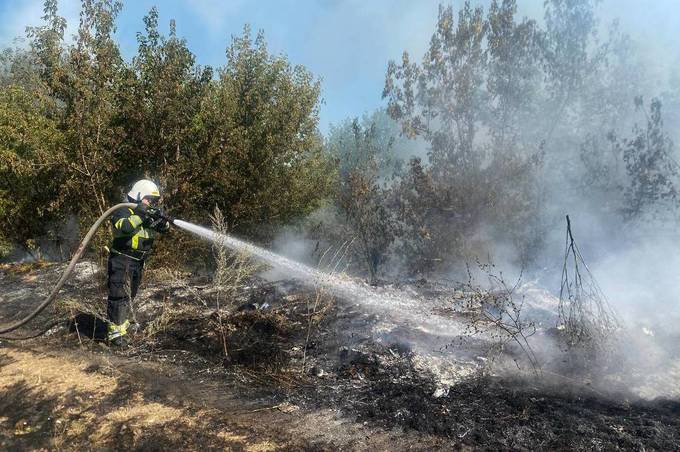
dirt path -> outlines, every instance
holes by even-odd
[[[377,431],[352,422],[329,410],[306,412],[288,404],[273,404],[265,400],[251,400],[241,396],[230,386],[212,379],[197,381],[188,379],[183,369],[171,365],[131,362],[111,354],[80,350],[57,350],[47,346],[12,345],[0,347],[0,448],[7,450],[64,449],[113,449],[166,450],[172,447],[187,450],[247,450],[252,451],[289,450],[388,449],[398,444],[401,449],[436,447],[440,442],[433,438],[396,431]]]
[[[2,393],[0,400],[0,446],[7,450],[48,448],[48,449],[112,448],[166,449],[172,445],[187,448],[217,448],[253,450],[274,450],[278,444],[248,428],[245,415],[223,416],[212,406],[194,398],[190,391],[186,391],[189,382],[175,381],[170,376],[173,370],[143,366],[132,369],[114,359],[87,354],[82,356],[36,348],[11,347],[0,350],[0,389]]]

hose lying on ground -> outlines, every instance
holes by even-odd
[[[5,334],[15,330],[28,323],[39,314],[54,301],[64,283],[72,273],[75,267],[95,233],[102,223],[107,218],[115,211],[121,208],[134,208],[137,204],[129,203],[121,203],[112,207],[102,214],[91,227],[80,244],[77,250],[60,278],[57,282],[52,291],[39,306],[23,318],[9,325],[0,327],[0,334]]]

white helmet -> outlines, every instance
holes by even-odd
[[[160,192],[158,187],[155,183],[147,179],[143,179],[136,182],[128,193],[127,196],[130,202],[139,202],[146,197],[160,198]]]

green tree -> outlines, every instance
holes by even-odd
[[[138,35],[139,50],[131,64],[124,61],[114,38],[115,22],[122,3],[114,0],[83,0],[77,36],[72,44],[64,43],[65,20],[58,15],[56,0],[45,0],[43,24],[28,30],[30,48],[5,50],[0,57],[0,87],[3,91],[3,172],[5,179],[2,203],[3,215],[22,215],[23,233],[18,228],[7,228],[6,240],[25,242],[27,236],[47,230],[47,212],[60,215],[57,223],[75,213],[83,225],[120,199],[122,189],[143,175],[159,180],[164,190],[166,205],[185,218],[202,220],[216,205],[222,208],[231,227],[244,234],[267,239],[270,226],[286,223],[315,209],[327,195],[334,173],[318,132],[319,83],[303,66],[292,66],[285,57],[269,55],[262,34],[253,41],[248,29],[227,48],[227,63],[214,79],[212,69],[200,67],[171,22],[169,36],[162,36],[158,29],[158,14],[155,8],[145,17],[145,32]],[[24,137],[28,117],[43,131],[35,136],[45,140],[43,147]],[[14,191],[25,198],[26,206],[8,196]],[[33,107],[26,102],[26,92],[34,93]],[[29,182],[48,189],[30,191]],[[38,202],[44,203],[39,215]]]
[[[270,56],[262,33],[252,40],[247,26],[242,36],[233,38],[227,50],[227,64],[218,70],[219,78],[210,84],[201,104],[201,111],[193,122],[196,143],[189,158],[178,168],[176,206],[181,212],[191,212],[195,215],[209,211],[216,205],[222,210],[229,226],[241,233],[266,238],[270,231],[267,226],[286,223],[313,210],[328,193],[332,174],[328,169],[329,162],[323,152],[321,138],[317,130],[319,94],[319,82],[302,66],[292,66],[284,56]]]
[[[122,109],[115,122],[125,130],[125,141],[122,145],[122,158],[126,161],[120,179],[131,182],[143,174],[158,180],[167,195],[167,200],[171,203],[179,185],[177,169],[191,156],[195,146],[194,120],[201,109],[201,104],[212,76],[211,68],[196,67],[194,56],[189,49],[186,41],[177,37],[174,20],[170,24],[170,33],[168,37],[162,36],[158,29],[158,11],[154,7],[144,19],[146,33],[138,33],[137,38],[139,46],[125,81],[126,85],[120,89]]]
[[[124,65],[117,45],[113,38],[116,17],[122,6],[121,2],[109,0],[83,0],[78,33],[76,41],[68,50],[66,61],[68,75],[64,94],[61,98],[65,104],[64,127],[68,142],[70,176],[62,193],[68,197],[67,202],[77,207],[84,220],[89,221],[92,214],[99,215],[105,211],[116,188],[116,180],[110,176],[117,173],[119,161],[116,155],[124,136],[120,127],[114,127],[112,120],[118,108],[116,101],[116,91]]]
[[[46,112],[54,107],[36,99],[32,93],[18,86],[0,87],[0,232],[0,241],[5,243],[5,252],[9,243],[13,243],[33,252],[35,240],[53,232],[48,228],[64,218],[61,206],[54,194],[59,191],[64,180],[65,137],[58,128],[58,124],[47,116]]]
[[[45,0],[43,8],[43,25],[34,27],[27,27],[27,33],[35,65],[33,69],[38,77],[45,85],[49,93],[58,96],[63,94],[66,72],[64,61],[64,34],[66,27],[66,20],[58,14],[58,0]]]

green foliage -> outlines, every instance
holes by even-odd
[[[148,177],[156,177],[170,200],[179,185],[176,168],[190,158],[195,151],[195,135],[193,131],[193,121],[198,114],[212,76],[212,69],[196,67],[194,56],[187,47],[186,41],[176,36],[174,22],[171,22],[169,37],[162,36],[158,29],[158,13],[154,7],[144,19],[146,27],[145,34],[139,33],[137,37],[139,45],[138,52],[127,72],[123,85],[119,91],[122,107],[116,121],[124,129],[126,139],[122,146],[120,158],[126,161],[120,177],[132,183],[140,174],[149,173]]]
[[[228,226],[239,233],[267,240],[272,227],[313,211],[329,192],[333,171],[317,128],[320,83],[302,66],[292,66],[284,56],[270,56],[261,33],[253,41],[248,28],[227,47],[226,64],[215,72],[211,68],[197,66],[185,40],[178,38],[172,21],[169,36],[163,36],[158,30],[158,13],[154,7],[145,18],[145,32],[138,34],[139,51],[130,64],[123,59],[114,36],[116,19],[123,4],[113,0],[83,0],[76,40],[68,45],[64,40],[65,20],[58,16],[56,0],[45,0],[42,26],[28,28],[29,49],[4,50],[0,59],[1,148],[0,216],[5,241],[22,243],[55,230],[71,214],[79,215],[81,226],[89,225],[94,217],[119,200],[132,182],[146,176],[161,183],[166,207],[178,216],[203,223],[216,205],[222,209]]]
[[[292,66],[284,57],[272,56],[267,51],[263,35],[259,34],[253,42],[247,26],[242,36],[234,38],[227,51],[227,64],[219,70],[219,78],[211,82],[193,124],[197,150],[188,159],[185,170],[179,176],[181,183],[176,198],[177,208],[184,212],[197,207],[196,213],[216,205],[222,210],[230,227],[240,232],[258,235],[268,232],[262,225],[286,223],[296,216],[310,212],[328,192],[330,180],[329,161],[323,153],[321,138],[317,130],[318,116],[319,84],[303,66]]]
[[[52,108],[43,103],[32,94],[19,86],[6,86],[0,89],[0,240],[6,243],[11,241],[25,246],[28,240],[46,234],[49,223],[61,218],[61,205],[55,195],[64,179],[63,165],[65,153],[65,138],[57,123],[45,114]]]
[[[121,2],[84,0],[76,43],[69,49],[66,61],[68,80],[63,87],[64,92],[62,98],[65,104],[64,128],[69,142],[71,175],[62,191],[67,203],[80,205],[81,213],[99,215],[108,209],[110,196],[116,188],[117,181],[109,176],[115,173],[119,163],[112,153],[124,139],[122,131],[112,123],[117,107],[114,88],[118,85],[124,66],[118,47],[112,36],[115,31],[115,19],[122,6]]]
[[[58,6],[56,0],[45,0],[43,10],[44,14],[42,18],[44,22],[41,26],[27,28],[27,35],[31,42],[32,55],[34,62],[33,71],[38,78],[45,82],[54,90],[58,90],[66,75],[64,71],[64,61],[63,42],[65,29],[67,24],[64,18],[58,15]],[[17,73],[16,69],[12,72]]]

